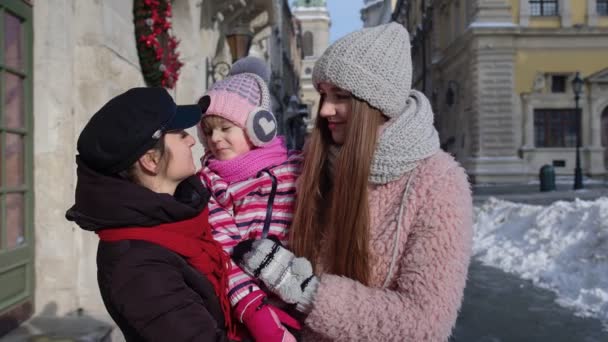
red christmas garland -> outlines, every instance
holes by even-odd
[[[169,32],[172,26],[170,19],[172,15],[171,0],[135,0],[133,7],[136,42],[140,64],[145,81],[149,87],[158,87],[173,88],[179,77],[179,71],[183,64],[179,60],[179,54],[176,50],[179,43],[177,39]]]

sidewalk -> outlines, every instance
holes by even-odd
[[[105,312],[100,314],[84,313],[78,313],[61,317],[50,315],[35,316],[7,335],[0,338],[0,342],[19,342],[23,341],[44,342],[124,342],[124,337]],[[491,197],[514,202],[541,205],[548,205],[556,201],[572,201],[578,198],[584,200],[593,200],[604,196],[608,197],[608,183],[584,180],[584,189],[578,190],[572,190],[572,182],[568,179],[557,179],[556,191],[546,192],[540,192],[538,183],[501,185],[483,184],[473,186],[473,200],[475,205],[480,205]]]
[[[56,316],[43,314],[33,317],[8,334],[0,338],[0,342],[106,342],[124,342],[124,338],[107,313],[101,313],[97,314],[81,312],[63,316]]]
[[[472,260],[469,270],[467,284],[464,293],[464,301],[450,342],[512,342],[591,342],[608,341],[608,331],[603,329],[601,320],[595,318],[578,316],[572,310],[557,304],[555,292],[536,287],[530,280],[525,280],[496,268],[483,265],[480,261]]]
[[[559,178],[556,184],[556,190],[548,192],[540,192],[540,186],[538,182],[526,184],[490,185],[486,184],[476,185],[473,186],[473,199],[475,205],[480,205],[488,199],[492,197],[508,201],[539,205],[547,205],[559,200],[566,201],[573,201],[577,198],[583,200],[593,200],[604,196],[608,196],[608,184],[603,182],[593,181],[587,179],[583,181],[584,189],[576,190],[572,190],[573,184],[571,179]]]

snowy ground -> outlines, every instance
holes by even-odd
[[[608,327],[608,198],[603,197],[593,201],[556,202],[548,206],[526,205],[499,200],[492,198],[475,208],[476,219],[474,241],[474,257],[486,265],[493,266],[518,275],[523,278],[532,280],[537,286],[554,291],[557,295],[559,304],[573,308],[579,315],[597,317]]]

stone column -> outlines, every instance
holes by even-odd
[[[77,40],[75,33],[76,14],[74,10],[76,0],[52,1],[35,1],[33,8],[34,24],[33,62],[34,66],[34,94],[33,101],[35,128],[34,135],[35,223],[35,313],[48,312],[59,315],[75,310],[79,304],[76,295],[78,256],[76,248],[78,231],[66,221],[63,214],[73,200],[75,184],[75,133],[74,110],[72,104],[75,86],[74,77],[74,51]]]
[[[591,83],[590,88],[589,95],[585,97],[585,109],[589,118],[588,123],[590,142],[586,149],[588,156],[589,166],[588,173],[593,177],[600,177],[606,174],[606,166],[604,162],[604,151],[605,147],[602,146],[601,137],[602,131],[601,120],[602,110],[608,103],[606,100],[606,93],[602,93],[601,89],[599,89],[599,85]]]
[[[587,24],[589,27],[593,27],[597,26],[597,7],[596,9],[597,4],[596,0],[587,0]]]
[[[571,0],[559,0],[559,9],[561,20],[561,26],[564,27],[571,27],[572,25],[572,19],[571,6],[570,4]]]
[[[488,49],[484,48],[477,50],[477,66],[480,72],[479,77],[479,91],[480,133],[482,148],[486,157],[513,155],[516,149],[513,132],[515,128],[514,119],[512,114],[514,81],[513,79],[514,55],[512,48],[499,47]]]
[[[516,101],[513,93],[514,85],[513,75],[515,54],[513,48],[513,41],[509,38],[500,39],[495,37],[479,37],[475,43],[472,59],[474,70],[472,77],[476,81],[473,110],[477,113],[473,119],[472,128],[473,141],[471,141],[473,149],[472,156],[466,163],[467,170],[475,183],[494,182],[514,182],[525,181],[528,177],[526,167],[518,156],[518,152],[521,147],[521,142],[514,130],[521,130],[521,123],[513,112]],[[478,137],[477,142],[474,135]]]
[[[528,27],[529,25],[530,9],[528,0],[520,0],[519,3],[519,25],[522,27]]]
[[[587,112],[589,116],[590,138],[590,146],[595,148],[596,147],[601,147],[601,117],[602,113],[601,102],[605,101],[605,97],[600,97],[599,91],[596,84],[591,84],[589,88],[589,96],[585,97],[585,103]]]
[[[73,28],[76,41],[74,52],[74,61],[72,67],[74,71],[74,88],[69,90],[73,96],[71,106],[75,128],[72,144],[63,147],[73,155],[75,151],[76,140],[83,127],[97,110],[111,98],[133,87],[145,85],[140,69],[134,34],[132,2],[121,0],[107,0],[96,2],[74,1],[73,10],[76,16],[73,20]],[[74,294],[78,298],[79,306],[89,312],[105,312],[97,284],[96,271],[96,252],[99,239],[95,234],[85,231],[72,224],[77,234],[78,267],[72,277],[78,278],[77,289]],[[74,165],[73,159],[68,165]]]
[[[522,149],[525,150],[533,149],[535,147],[534,136],[534,117],[533,108],[531,102],[530,93],[524,93],[521,95],[522,107],[522,119],[524,124],[524,128],[523,143]]]

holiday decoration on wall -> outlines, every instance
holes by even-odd
[[[175,37],[170,33],[172,27],[171,23],[172,9],[170,0],[135,0],[133,6],[135,33],[136,43],[140,64],[145,81],[148,86],[157,87],[173,88],[179,76],[179,71],[183,64],[179,60],[179,54],[176,50],[179,43]]]

